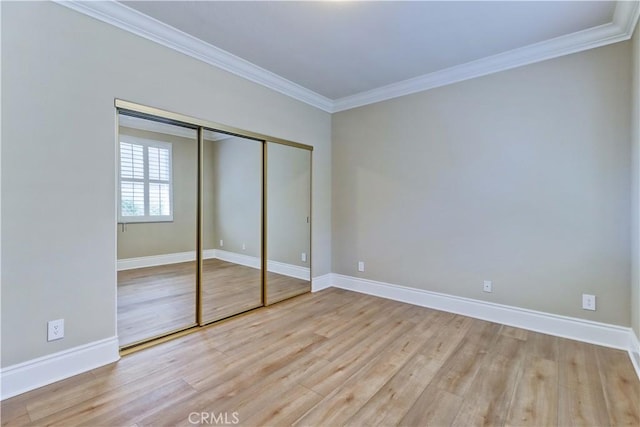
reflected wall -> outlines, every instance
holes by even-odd
[[[267,262],[268,270],[266,284],[266,303],[270,304],[311,290],[311,268],[310,264],[311,230],[311,151],[291,146],[267,142]]]
[[[203,230],[208,232],[212,239],[203,242],[201,296],[202,324],[222,319],[263,305],[261,261],[262,251],[262,142],[214,131],[206,130],[204,134],[203,151]]]

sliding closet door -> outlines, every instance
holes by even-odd
[[[117,183],[118,188],[117,209],[118,220],[117,239],[118,289],[118,334],[121,348],[196,325],[196,264],[198,155],[197,130],[120,114],[117,153],[118,164]]]
[[[311,154],[310,150],[268,142],[267,147],[267,261],[268,271],[266,279],[266,305],[311,291]]]
[[[202,215],[202,270],[200,290],[200,323],[205,324],[237,314],[263,305],[262,290],[262,158],[263,142],[208,130],[204,134],[202,157],[203,182]]]

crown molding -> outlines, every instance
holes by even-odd
[[[339,99],[334,101],[333,112],[338,112],[415,93],[499,72],[534,63],[595,48],[630,39],[638,19],[640,11],[640,2],[635,1],[618,1],[615,9],[613,22],[530,45],[431,73]]]
[[[115,1],[54,0],[56,3],[155,42],[266,87],[327,112],[334,113],[419,92],[570,54],[630,39],[640,14],[640,2],[636,0],[618,0],[612,22],[602,25],[477,60],[335,100],[325,97],[234,55]]]
[[[167,47],[271,89],[327,112],[332,112],[333,101],[312,91],[221,49],[207,43],[177,29],[133,9],[121,3],[112,1],[52,0],[56,3]]]
[[[614,11],[613,19],[613,23],[619,27],[621,32],[627,36],[627,39],[631,38],[638,21],[640,14],[640,1],[636,0],[619,0]]]

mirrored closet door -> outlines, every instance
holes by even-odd
[[[200,287],[201,325],[241,313],[263,305],[262,289],[262,198],[263,142],[205,129],[202,154],[203,196],[202,218],[203,242],[201,283]]]
[[[311,169],[312,147],[117,99],[115,104],[118,111],[117,160],[117,318],[120,349],[131,351],[148,342],[198,327],[311,291]]]
[[[311,291],[310,251],[311,247],[311,151],[297,147],[267,142],[267,262],[268,270],[266,278],[266,305]]]
[[[197,181],[198,150],[197,129],[127,115],[118,114],[117,177],[118,192],[117,203],[117,262],[118,336],[122,347],[130,345],[196,325],[195,307],[196,291]]]

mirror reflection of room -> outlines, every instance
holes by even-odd
[[[117,199],[118,334],[121,347],[128,347],[198,325],[202,325],[226,318],[310,291],[310,232],[311,150],[263,141],[203,128],[200,146],[196,126],[190,127],[150,117],[130,116],[125,112],[119,115]],[[263,244],[267,247],[268,261],[263,275]],[[266,239],[263,243],[263,213],[266,214]],[[198,255],[201,263],[199,276]]]
[[[262,296],[262,229],[262,142],[206,129],[204,133],[203,154],[203,256],[201,290],[201,303],[202,323],[207,323],[234,315],[263,305]]]
[[[118,284],[118,335],[122,347],[195,325],[197,202],[197,130],[119,114],[118,159],[118,207],[117,250]]]
[[[295,147],[268,142],[267,147],[267,252],[266,303],[271,304],[311,290],[310,257],[311,220],[310,216],[311,200],[311,151]]]

